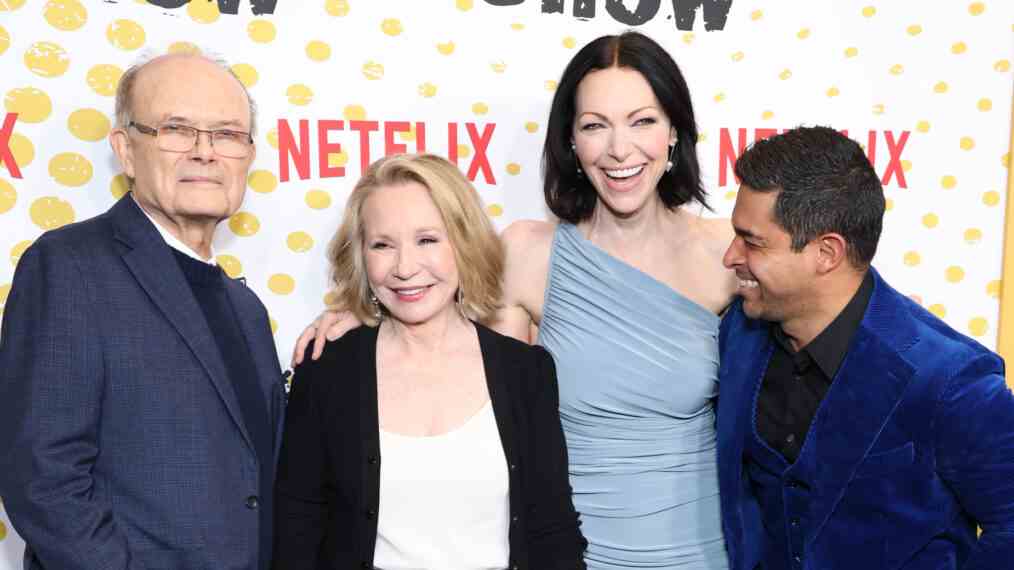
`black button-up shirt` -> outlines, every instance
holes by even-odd
[[[760,437],[792,464],[798,458],[811,423],[845,356],[852,338],[863,318],[873,289],[873,279],[868,271],[861,286],[840,314],[809,344],[798,352],[793,350],[787,336],[778,324],[772,322],[771,333],[775,342],[775,349],[762,382],[757,404],[757,427]]]

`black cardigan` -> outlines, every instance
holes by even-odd
[[[371,568],[376,540],[379,493],[380,456],[376,380],[377,328],[361,327],[328,344],[318,362],[307,357],[295,371],[276,482],[274,568],[281,570],[307,570]],[[549,352],[498,334],[476,323],[487,383],[500,438],[509,467],[510,569],[550,570],[584,568],[582,557],[586,545],[571,498],[566,450],[559,418],[555,366]]]

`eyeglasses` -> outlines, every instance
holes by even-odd
[[[134,128],[140,133],[155,137],[158,148],[164,151],[184,153],[192,150],[196,144],[200,134],[205,132],[209,135],[212,148],[220,156],[228,158],[246,158],[250,153],[253,140],[250,133],[225,129],[215,130],[205,130],[183,125],[170,123],[154,128],[132,121],[127,125]]]

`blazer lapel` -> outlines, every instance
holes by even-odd
[[[865,316],[851,343],[849,351],[813,421],[810,433],[803,453],[810,456],[814,476],[810,512],[815,524],[809,541],[814,540],[841,499],[858,466],[864,459],[894,411],[916,370],[903,356],[903,352],[919,341],[904,299],[883,281],[871,267],[875,281],[874,290]]]
[[[255,449],[240,415],[237,397],[228,379],[223,360],[203,313],[168,246],[128,193],[111,210],[115,238],[128,247],[122,254],[123,260],[138,282],[165,317],[177,331],[203,367],[251,451]]]

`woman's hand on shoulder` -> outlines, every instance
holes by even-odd
[[[311,340],[315,342],[311,358],[316,361],[322,354],[326,341],[332,341],[341,337],[350,330],[363,324],[350,311],[336,310],[324,310],[311,324],[306,327],[297,340],[291,359],[291,367],[295,367],[302,363],[306,349]]]

